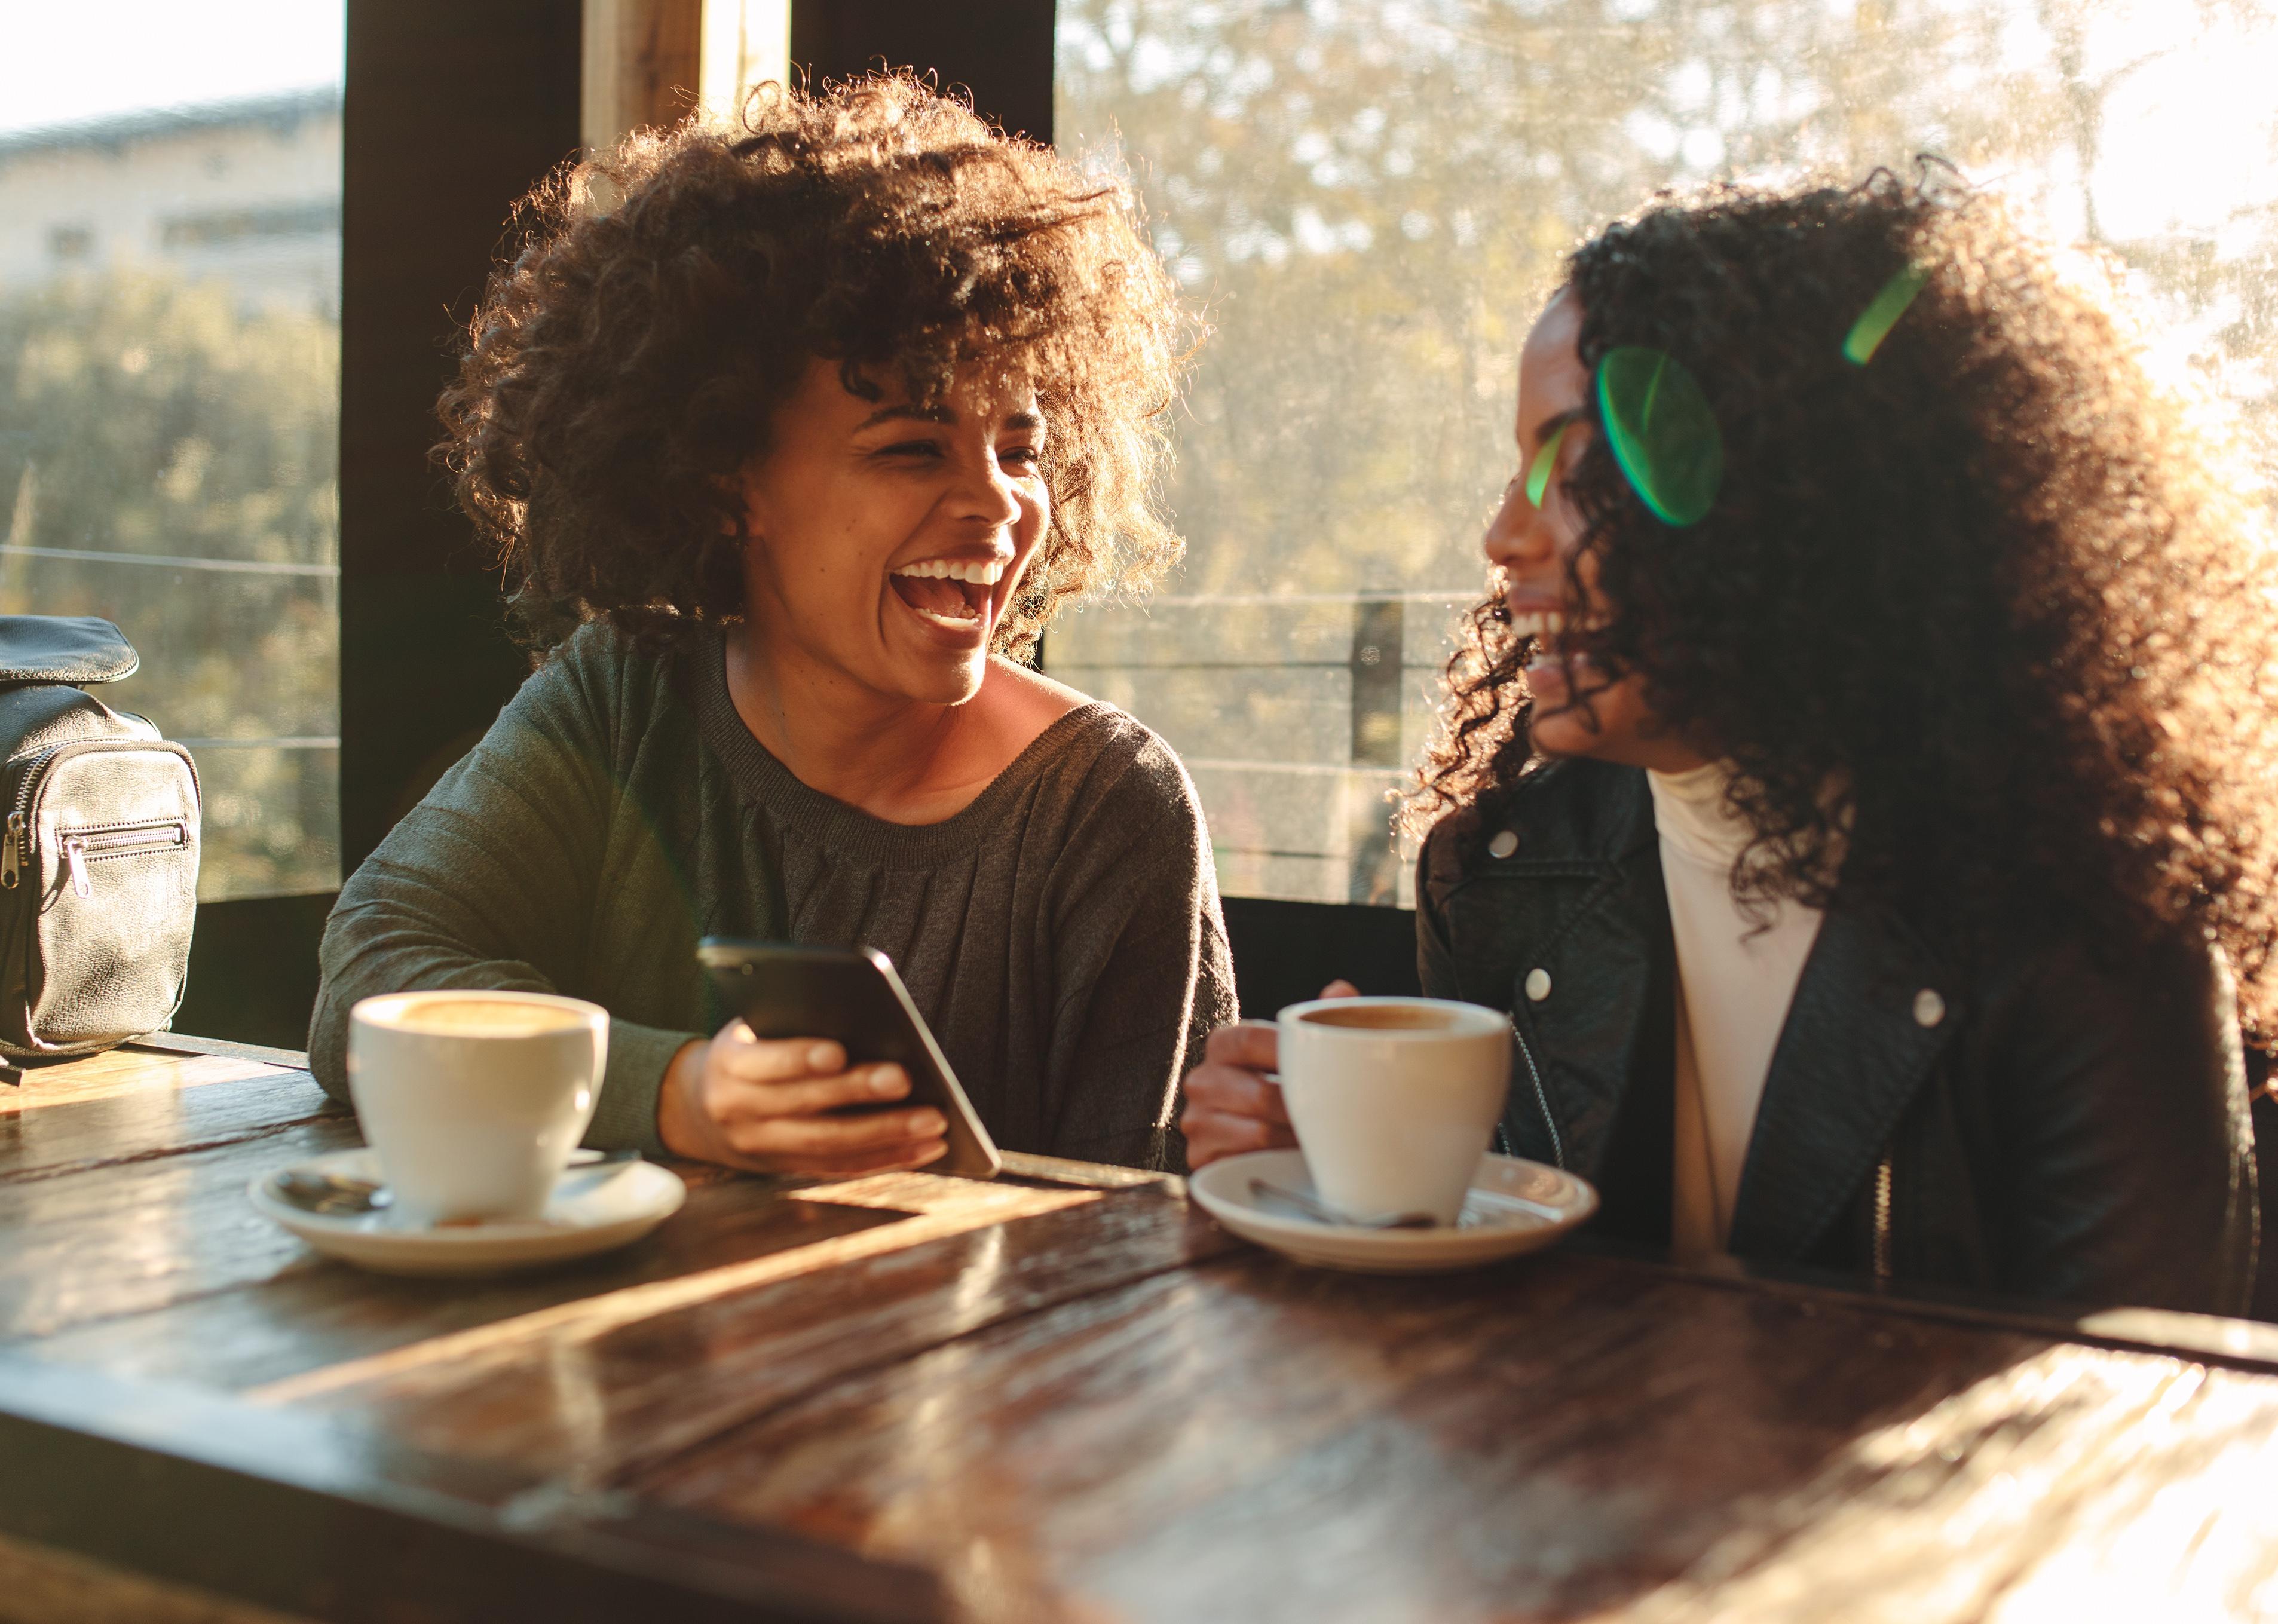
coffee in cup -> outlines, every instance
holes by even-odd
[[[1313,1001],[1285,1008],[1278,1019],[1279,1071],[1285,1105],[1320,1199],[1355,1219],[1426,1212],[1443,1225],[1455,1223],[1505,1103],[1511,1041],[1502,1014],[1479,1005],[1424,998],[1365,997]]]
[[[396,994],[361,1000],[351,1011],[348,1053],[349,1094],[391,1194],[390,1218],[409,1224],[536,1218],[590,1121],[606,1057],[608,1016],[599,1005],[555,995],[514,991],[454,990]]]

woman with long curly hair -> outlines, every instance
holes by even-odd
[[[1608,1230],[1660,1246],[2048,1299],[2240,1311],[2250,1292],[2258,1219],[2238,1029],[2278,1029],[2278,753],[2267,625],[2278,590],[2256,521],[2174,397],[2154,385],[2110,301],[2016,231],[1996,200],[1877,178],[1854,189],[1722,190],[1653,206],[1584,245],[1522,353],[1514,480],[1484,539],[1501,579],[1450,670],[1451,706],[1410,814],[1429,829],[1419,867],[1419,955],[1426,992],[1508,1008],[1517,1048],[1502,1146],[1596,1179]],[[1192,1162],[1288,1140],[1262,1028],[1216,1033],[1184,1118]],[[1709,445],[1649,444],[1622,388],[1641,355],[1665,392],[1694,379]]]
[[[1179,1155],[1170,1113],[1191,1044],[1231,1010],[1232,977],[1205,837],[1190,783],[1147,728],[1021,663],[1057,608],[1088,593],[1149,584],[1179,553],[1153,496],[1187,337],[1170,280],[1139,236],[1128,197],[901,76],[811,95],[763,87],[733,130],[697,123],[635,137],[546,184],[525,204],[532,240],[493,277],[441,414],[459,498],[516,584],[515,607],[547,654],[497,723],[348,881],[325,936],[311,1064],[340,1094],[348,1009],[371,993],[446,987],[552,989],[595,1000],[614,1016],[591,1142],[672,1151],[755,1170],[831,1175],[921,1165],[944,1153],[943,1117],[929,1107],[845,1114],[907,1096],[900,1067],[852,1066],[835,1042],[760,1041],[709,999],[693,950],[707,934],[876,947],[892,957],[994,1136],[1007,1147],[1155,1166]]]

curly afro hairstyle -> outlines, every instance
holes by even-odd
[[[1903,920],[1964,957],[2031,933],[2063,933],[2118,964],[2183,936],[2217,943],[2238,976],[2241,1013],[2259,1038],[2278,1035],[2278,746],[2268,624],[2278,597],[2263,519],[2221,425],[2152,380],[2106,274],[2067,265],[2026,236],[1993,196],[1879,172],[1854,189],[1725,187],[1654,205],[1586,242],[1569,262],[1586,369],[1618,346],[1654,347],[1686,363],[1711,398],[1725,439],[1726,475],[1714,511],[1691,529],[1660,523],[1630,491],[1601,432],[1566,479],[1596,571],[1607,615],[1567,643],[1613,675],[1640,674],[1648,709],[1678,736],[1709,740],[1739,767],[1730,802],[1756,836],[1732,874],[1738,901],[1843,904]],[[1449,703],[1408,813],[1413,829],[1458,803],[1494,799],[1532,770],[1525,642],[1508,632],[1494,596],[1472,612],[1449,675]],[[1846,332],[1895,274],[1911,263],[1928,278],[1917,299],[1863,370],[1841,353]]]
[[[1061,603],[1080,594],[1149,584],[1178,559],[1181,545],[1157,509],[1166,413],[1184,357],[1188,322],[1124,188],[1082,174],[1048,149],[1007,137],[907,75],[880,76],[811,94],[761,86],[732,129],[691,119],[667,132],[642,132],[547,179],[519,207],[530,243],[491,278],[455,380],[438,406],[448,435],[438,448],[462,504],[515,584],[517,614],[540,646],[585,620],[607,617],[654,652],[741,614],[746,529],[733,477],[768,445],[772,415],[815,358],[837,362],[846,388],[873,400],[897,385],[921,407],[938,404],[962,368],[998,366],[1032,382],[1052,428],[1044,471],[1053,499],[1052,524],[995,636],[998,651],[1024,655]]]

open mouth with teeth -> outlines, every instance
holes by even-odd
[[[935,558],[894,568],[888,578],[898,598],[924,621],[950,630],[965,631],[985,628],[990,619],[996,587],[1005,576],[1009,561],[998,560],[959,561]]]
[[[1581,640],[1587,633],[1601,629],[1605,621],[1594,617],[1579,617],[1554,608],[1510,612],[1506,624],[1510,634],[1527,649],[1527,669],[1536,673],[1549,667],[1594,669],[1594,661],[1580,649],[1570,645],[1569,639]]]
[[[1525,614],[1513,614],[1509,617],[1508,629],[1511,635],[1522,639],[1532,639],[1539,645],[1553,644],[1565,629],[1566,615],[1556,611],[1540,611]]]

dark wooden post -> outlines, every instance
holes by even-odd
[[[490,723],[526,669],[505,632],[498,588],[427,455],[439,433],[432,406],[452,369],[453,332],[474,310],[514,201],[577,147],[580,131],[580,0],[349,0],[348,11],[340,423],[341,804],[343,872],[353,870],[398,819]]]
[[[791,33],[791,61],[816,80],[852,77],[883,65],[934,72],[943,89],[969,88],[976,111],[1016,134],[1047,143],[1052,140],[1054,6],[1051,0],[793,0]]]

